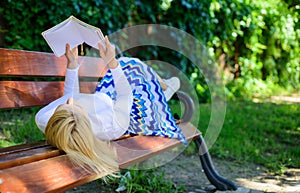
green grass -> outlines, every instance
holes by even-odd
[[[24,109],[2,110],[0,112],[1,112],[0,123],[0,148],[3,147],[11,146],[19,144],[22,144],[30,142],[39,141],[44,139],[44,135],[37,127],[34,120],[35,116],[36,113],[38,109],[36,108],[24,108]]]
[[[222,130],[217,140],[210,150],[211,154],[219,158],[232,160],[243,164],[250,162],[263,165],[264,166],[271,171],[277,174],[283,174],[285,167],[291,167],[300,168],[300,150],[299,146],[300,142],[300,104],[286,104],[264,103],[255,103],[248,101],[229,101],[226,108],[227,108],[225,120]],[[207,128],[208,123],[210,116],[208,112],[210,112],[210,105],[201,105],[200,120],[199,128]]]
[[[120,173],[121,178],[112,178],[108,181],[108,185],[115,190],[117,190],[124,193],[152,193],[156,192],[159,193],[167,193],[171,192],[173,193],[182,192],[186,189],[185,188],[184,186],[176,186],[175,183],[171,182],[170,180],[165,178],[165,174],[161,173],[155,172],[156,170],[155,169],[147,170],[137,170],[134,169],[130,170],[122,170]],[[103,186],[107,185],[101,180],[99,182],[103,184]]]

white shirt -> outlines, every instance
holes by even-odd
[[[79,93],[78,72],[79,67],[76,69],[67,69],[65,78],[64,87],[64,92],[63,96],[57,99],[41,109],[36,115],[35,120],[37,125],[42,132],[45,132],[46,125],[56,109],[60,105],[66,103],[69,98],[73,98],[87,111],[92,127],[93,132],[96,137],[102,140],[110,140],[117,139],[125,133],[129,126],[130,118],[130,114],[133,98],[131,88],[126,78],[120,65],[118,67],[111,70],[115,85],[115,88],[117,95],[116,101],[114,101],[107,95],[103,93],[98,92],[94,94],[89,94]]]

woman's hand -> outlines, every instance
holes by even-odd
[[[78,61],[78,51],[77,46],[71,50],[70,49],[70,45],[68,44],[66,44],[66,51],[65,55],[67,59],[68,63],[67,61],[67,68],[71,69],[75,69],[79,66]]]
[[[100,53],[101,58],[104,60],[105,64],[107,64],[110,69],[113,69],[117,67],[119,63],[118,62],[115,57],[115,46],[112,45],[109,41],[107,36],[105,36],[105,41],[106,49],[104,52],[104,48],[102,44],[98,43],[98,45]]]

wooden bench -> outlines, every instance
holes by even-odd
[[[88,172],[71,164],[68,155],[43,141],[13,146],[0,149],[0,192],[20,193],[25,192],[63,192],[99,178],[103,176]],[[53,54],[47,53],[7,49],[0,48],[0,109],[22,108],[27,107],[43,106],[63,95],[63,83],[66,65],[66,61],[65,57],[56,58]],[[178,140],[159,137],[134,136],[113,141],[112,144],[116,147],[118,155],[118,160],[120,169],[128,167],[141,162],[181,144]],[[200,159],[205,173],[211,183],[219,190],[235,190],[236,186],[231,182],[221,177],[215,170],[212,164],[204,142],[200,133],[189,121],[192,115],[191,111],[185,111],[179,126],[182,130],[188,141],[194,140],[199,149],[204,153],[199,152]],[[99,59],[88,57],[80,57],[80,59],[91,65],[82,66],[79,73],[82,79],[90,79],[81,83],[81,92],[90,93],[94,91],[100,73],[105,71]],[[193,102],[184,92],[178,92],[177,96],[184,104],[186,109],[193,109]],[[94,68],[98,64],[96,69],[92,73],[86,69]],[[56,81],[48,81],[49,77],[54,77]]]

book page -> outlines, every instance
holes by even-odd
[[[97,49],[98,49],[98,43],[101,43],[104,47],[104,49],[106,49],[105,46],[104,38],[103,34],[99,28],[95,27],[77,19],[78,18],[73,17],[74,21],[78,22],[76,23],[85,27],[85,28],[84,32],[81,32],[82,36],[84,39],[85,43],[86,43],[91,46]],[[88,28],[89,30],[89,31],[87,30]],[[92,32],[94,33],[91,33]]]
[[[85,43],[97,49],[98,49],[98,43],[102,43],[103,39],[98,35],[97,30],[100,30],[96,28],[94,28],[90,29],[85,27],[83,27],[78,23],[76,23],[76,26],[78,30],[81,35],[82,38]]]
[[[65,54],[66,44],[69,43],[71,49],[83,43],[83,38],[82,40],[81,35],[77,28],[70,22],[69,22],[63,26],[63,28],[58,29],[52,32],[45,34],[44,35],[49,45],[53,51],[56,56],[61,56]]]
[[[70,44],[71,49],[85,42],[89,45],[97,49],[98,49],[98,42],[104,44],[104,37],[100,29],[85,23],[79,20],[73,16],[71,16],[66,20],[55,26],[43,32],[42,34],[45,39],[52,50],[57,57],[61,56],[65,54],[66,44]]]

